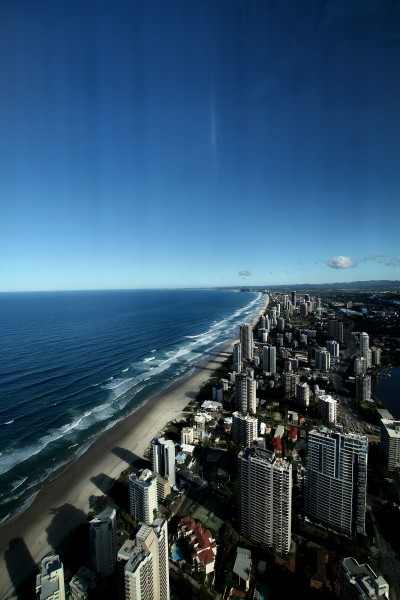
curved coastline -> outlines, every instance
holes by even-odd
[[[3,559],[0,565],[0,600],[7,600],[18,586],[35,572],[42,558],[48,553],[57,549],[71,532],[82,523],[87,522],[87,515],[90,510],[90,497],[104,495],[123,471],[138,458],[142,459],[152,439],[165,429],[168,423],[180,417],[188,403],[195,398],[200,388],[230,355],[237,339],[232,339],[225,348],[201,359],[189,374],[171,383],[168,387],[152,396],[139,408],[99,436],[76,461],[40,491],[25,511],[0,527],[0,552]],[[263,306],[252,318],[253,327],[267,307]]]

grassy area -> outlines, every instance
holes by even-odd
[[[191,516],[202,523],[203,527],[210,529],[215,534],[217,534],[221,526],[224,522],[226,518],[226,514],[224,512],[222,504],[213,498],[207,498],[197,505]]]

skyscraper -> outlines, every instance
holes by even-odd
[[[386,461],[387,468],[391,471],[395,469],[396,464],[400,463],[400,421],[389,419],[381,419],[381,426],[380,441],[382,452]]]
[[[118,553],[118,583],[119,599],[124,600],[169,600],[170,595],[169,578],[168,535],[167,522],[161,519],[157,519],[151,525],[141,523],[138,528],[134,540],[128,539]]]
[[[360,373],[355,376],[356,388],[356,400],[359,402],[369,402],[371,399],[371,376],[363,373]]]
[[[337,400],[330,395],[320,395],[318,398],[318,412],[320,416],[323,420],[327,421],[332,424],[336,424],[337,412]]]
[[[244,415],[237,411],[232,413],[232,437],[233,441],[242,445],[246,447],[251,445],[251,442],[257,437],[258,433],[258,420],[256,417],[252,417],[248,415]]]
[[[298,383],[296,387],[296,397],[297,401],[303,408],[307,408],[309,406],[310,400],[309,402],[310,394],[310,388],[307,382],[301,382],[303,383]]]
[[[275,346],[263,346],[263,369],[264,373],[268,373],[272,374],[276,373],[276,350]]]
[[[310,431],[308,441],[308,460],[305,481],[304,508],[311,517],[347,535],[365,534],[366,492],[368,444],[368,437],[352,433],[343,433],[339,430],[330,430],[324,427]]]
[[[289,372],[284,372],[282,375],[282,384],[286,398],[295,398],[297,391],[297,386],[300,382],[300,378],[298,374]]]
[[[64,571],[63,564],[61,563],[58,555],[53,555],[42,558],[40,572],[36,578],[36,595],[39,600],[65,600],[66,596],[65,592]]]
[[[330,354],[332,358],[338,358],[339,356],[339,352],[340,346],[338,342],[334,340],[328,340],[326,343],[326,347]]]
[[[330,354],[328,350],[324,347],[319,347],[315,349],[315,368],[321,371],[326,372],[330,370]]]
[[[292,478],[292,466],[284,459],[276,458],[274,453],[258,447],[252,447],[240,452],[238,458],[238,491],[239,527],[241,532],[256,542],[266,545],[281,553],[288,553],[291,545]]]
[[[233,347],[233,351],[232,368],[235,373],[240,373],[242,370],[242,359],[241,346],[240,342],[236,342]]]
[[[117,549],[116,509],[107,507],[90,521],[90,551],[92,567],[94,571],[102,576],[107,577],[111,575],[115,569]]]
[[[149,469],[145,469],[137,473],[129,475],[130,515],[137,520],[149,524],[153,522],[155,513],[158,509],[157,488],[157,476],[152,473]]]
[[[382,576],[377,576],[368,564],[359,564],[355,558],[348,557],[341,560],[339,574],[340,592],[339,596],[341,600],[366,600],[369,598],[372,600],[383,600],[389,598],[389,586]]]
[[[327,325],[327,336],[340,343],[343,343],[344,338],[344,334],[343,323],[335,318],[329,318]]]
[[[247,324],[241,324],[240,327],[240,340],[242,351],[242,357],[245,359],[253,359],[253,334],[252,330],[251,325]]]
[[[291,301],[294,308],[296,307],[296,301],[297,303],[296,295],[296,291],[292,291],[291,296]]]
[[[152,471],[161,475],[168,477],[171,487],[176,486],[175,467],[175,445],[173,441],[160,437],[151,441],[152,451]]]
[[[235,406],[242,414],[254,414],[256,411],[256,380],[245,373],[240,373],[235,380]]]

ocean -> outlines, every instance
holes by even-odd
[[[230,340],[238,338],[240,323],[249,323],[265,304],[265,295],[261,293],[211,289],[193,290],[143,290],[0,293],[0,524],[9,521],[30,504],[38,491],[82,454],[99,435],[145,403],[153,393],[160,391],[173,381],[190,373],[209,351],[223,348]]]

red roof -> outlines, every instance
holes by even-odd
[[[197,557],[198,560],[204,564],[210,564],[215,562],[215,555],[213,551],[209,548],[206,548],[197,553],[193,553],[192,556],[193,559]]]
[[[281,438],[273,438],[272,442],[273,444],[274,450],[277,451],[281,452],[282,450],[282,442]]]

